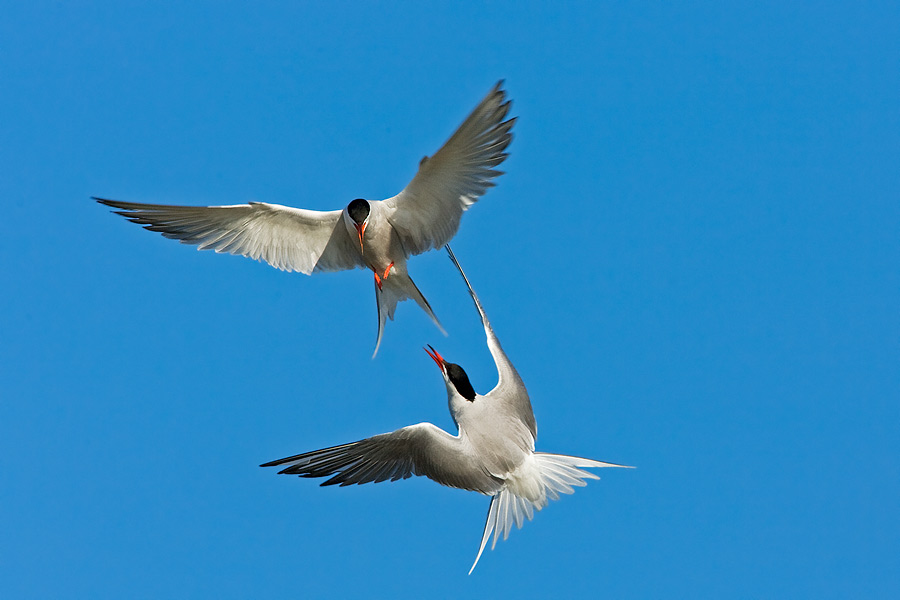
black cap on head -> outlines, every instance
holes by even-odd
[[[449,380],[454,386],[461,396],[470,401],[474,401],[476,393],[470,382],[468,377],[464,370],[459,365],[452,363],[446,363],[445,366],[447,375]]]
[[[356,199],[348,204],[347,209],[349,215],[354,222],[360,225],[364,222],[369,215],[370,211],[369,203],[364,199]]]

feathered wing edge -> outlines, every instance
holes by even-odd
[[[507,539],[514,523],[517,528],[521,528],[526,518],[532,520],[535,508],[539,511],[548,504],[548,499],[559,500],[559,493],[572,494],[575,486],[580,487],[586,486],[586,479],[599,479],[598,475],[582,469],[608,467],[634,468],[628,466],[571,456],[536,452],[534,456],[539,464],[543,486],[543,493],[538,500],[532,501],[515,495],[506,488],[492,497],[478,553],[468,574],[472,573],[480,558],[492,533],[493,537],[491,548],[493,550],[501,534]]]

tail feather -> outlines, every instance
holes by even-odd
[[[506,541],[514,523],[517,528],[521,528],[526,518],[532,520],[535,509],[540,512],[548,503],[548,499],[557,500],[560,493],[572,494],[575,486],[581,487],[586,485],[586,479],[599,479],[598,475],[582,469],[587,468],[618,467],[631,468],[627,466],[564,455],[541,453],[535,453],[534,457],[538,462],[543,489],[540,497],[535,500],[531,500],[518,496],[506,488],[491,497],[491,501],[478,553],[469,573],[473,572],[492,533],[493,537],[491,547],[492,551],[501,535]]]
[[[375,282],[375,289],[378,314],[378,327],[376,343],[372,358],[376,356],[381,343],[384,327],[388,318],[393,320],[397,304],[402,301],[411,298],[426,312],[441,332],[446,336],[446,332],[437,318],[428,302],[421,293],[407,273],[400,271],[395,271],[382,281],[382,288]]]
[[[378,285],[376,280],[375,285],[376,300],[378,323],[377,336],[375,348],[372,357],[374,359],[379,349],[383,334],[384,327],[388,314],[393,320],[393,312],[399,299],[394,299],[392,305],[389,299],[384,299],[385,295],[382,290]]]
[[[430,305],[408,274],[405,277],[409,287],[408,294],[432,320],[441,333],[447,337],[447,333],[433,311]]]
[[[481,556],[489,538],[496,525],[497,513],[495,509],[495,503],[499,497],[499,495],[495,495],[491,497],[491,501],[480,546],[475,560],[468,574],[471,575]]]

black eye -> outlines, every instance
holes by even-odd
[[[446,363],[446,370],[448,378],[462,397],[470,401],[474,401],[476,394],[465,371],[459,365],[452,363]]]

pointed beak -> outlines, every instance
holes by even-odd
[[[360,245],[361,253],[363,250],[363,238],[366,227],[366,222],[360,224],[354,224],[354,225],[358,232],[359,241]]]
[[[429,345],[425,348],[426,353],[432,358],[441,370],[443,372],[446,361],[442,357],[434,348]]]

